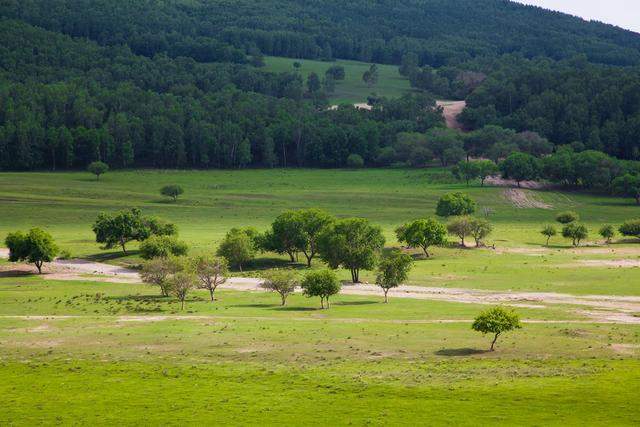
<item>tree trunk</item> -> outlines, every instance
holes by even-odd
[[[290,257],[290,262],[293,263],[296,261],[295,257],[293,252],[289,251],[290,252],[287,252]]]
[[[490,351],[494,352],[494,347],[499,335],[499,333],[496,333],[494,338],[491,344]]]
[[[547,248],[549,245],[550,237],[547,237],[546,244]]]
[[[242,268],[242,264],[240,262],[238,265],[240,273],[241,272],[243,272]]]
[[[309,254],[308,255],[306,251],[303,251],[304,256],[305,255],[307,262],[307,267],[311,267],[311,265],[313,257],[313,253]]]
[[[359,270],[355,269],[351,269],[352,281],[354,283],[360,283],[359,278]]]
[[[184,308],[184,304],[185,302],[183,298],[181,301],[181,309],[183,312]]]
[[[384,303],[388,303],[388,293],[389,289],[383,289],[384,291]]]
[[[321,308],[324,309],[324,297],[321,297]]]
[[[38,273],[41,274],[42,274],[42,263],[43,265],[42,261],[36,261],[35,264],[38,270]]]
[[[215,290],[213,288],[209,288],[210,295],[211,301],[212,302],[214,302],[214,292]]]
[[[330,307],[329,298],[327,295],[326,300],[326,309],[329,309]]]
[[[281,296],[281,306],[285,306],[286,304],[286,295],[284,294],[279,295]]]
[[[430,256],[429,252],[428,251],[428,247],[423,247],[423,250],[426,258],[429,258]]]
[[[126,246],[126,242],[122,242],[121,240],[121,246],[124,254],[127,255]]]

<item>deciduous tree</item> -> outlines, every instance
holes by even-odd
[[[497,340],[500,335],[506,332],[521,328],[519,316],[514,311],[508,311],[501,307],[495,307],[480,314],[475,320],[472,326],[473,330],[486,334],[491,334],[495,335],[491,344],[490,351],[494,351],[494,347]]]
[[[228,264],[225,258],[215,257],[207,255],[200,255],[195,257],[191,260],[193,269],[200,282],[198,288],[209,290],[211,302],[214,302],[214,294],[218,286],[225,283],[227,279],[226,277],[228,273]]]
[[[265,289],[278,293],[281,299],[281,305],[286,306],[286,301],[289,295],[295,292],[295,289],[299,281],[295,271],[286,269],[277,269],[264,273],[264,280],[261,286]]]
[[[301,285],[305,296],[310,297],[320,297],[321,301],[321,307],[329,309],[329,299],[330,297],[339,293],[341,289],[341,285],[337,278],[336,274],[330,270],[308,272],[303,279]]]
[[[413,221],[405,224],[395,230],[396,236],[399,242],[404,243],[409,247],[414,248],[421,248],[427,258],[430,256],[428,250],[430,246],[443,245],[446,241],[447,230],[445,225],[434,219],[430,218],[426,218]]]
[[[388,303],[388,293],[390,289],[400,286],[403,282],[407,280],[409,272],[413,264],[413,260],[411,256],[404,254],[399,251],[394,251],[384,256],[383,256],[378,266],[378,272],[376,278],[376,284],[382,288],[384,293],[385,303]]]
[[[43,263],[53,261],[59,252],[59,249],[50,234],[39,228],[33,228],[26,233],[18,232],[8,234],[5,240],[5,244],[9,251],[9,261],[13,262],[24,261],[34,264],[37,268],[39,274],[42,274],[42,269]]]

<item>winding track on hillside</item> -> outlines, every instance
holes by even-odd
[[[498,304],[522,308],[544,308],[555,305],[574,306],[573,312],[584,316],[596,323],[640,324],[640,317],[635,315],[640,312],[640,297],[632,296],[588,295],[576,295],[545,292],[518,292],[436,287],[428,287],[404,285],[389,291],[389,296],[393,298],[406,298],[476,304],[493,305]],[[137,271],[118,266],[81,260],[57,260],[45,267],[46,277],[53,280],[84,280],[123,283],[140,283],[141,281]],[[266,292],[261,287],[262,279],[256,278],[230,277],[225,284],[221,285],[220,289],[250,292]],[[346,283],[343,287],[341,293],[347,295],[382,297],[383,293],[379,287],[369,284],[352,284]],[[0,256],[6,257],[9,253],[4,249],[0,249]]]

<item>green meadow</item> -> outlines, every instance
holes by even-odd
[[[301,60],[279,57],[265,57],[265,70],[275,72],[289,72],[294,70],[293,64],[297,62],[301,64],[300,72],[305,81],[309,74],[314,72],[322,79],[329,68],[335,64],[345,68],[345,80],[336,82],[335,92],[331,96],[331,101],[337,104],[344,103],[366,103],[369,96],[373,94],[386,97],[398,97],[412,90],[411,89],[408,79],[399,74],[398,66],[377,64],[379,75],[378,83],[370,88],[362,79],[363,73],[368,70],[371,64],[357,61],[339,60],[329,62],[313,60]]]
[[[597,323],[573,305],[537,303],[515,308],[525,322],[522,329],[501,336],[495,352],[487,352],[491,338],[471,331],[471,322],[487,305],[393,297],[387,305],[380,296],[336,295],[329,310],[319,310],[319,301],[296,294],[281,308],[277,294],[218,290],[216,302],[209,302],[205,291],[192,292],[183,312],[175,299],[160,297],[157,288],[139,284],[97,282],[87,275],[86,280],[72,281],[28,274],[0,260],[0,393],[3,403],[0,425],[124,424],[129,425],[277,424],[332,425],[631,425],[637,422],[637,404],[640,387],[640,324]],[[75,257],[127,265],[140,263],[135,243],[126,257],[116,250],[101,250],[90,228],[98,213],[139,206],[143,212],[175,222],[192,252],[213,251],[230,227],[251,226],[264,231],[276,215],[287,209],[319,207],[339,217],[362,216],[383,227],[388,247],[398,246],[393,230],[405,221],[433,215],[438,197],[450,191],[468,191],[496,228],[487,243],[496,249],[433,248],[433,259],[417,260],[408,281],[411,285],[490,290],[640,296],[640,269],[582,264],[640,258],[640,243],[618,240],[608,247],[597,237],[598,226],[640,216],[640,210],[629,200],[575,192],[524,190],[528,199],[547,204],[549,209],[517,208],[503,188],[458,184],[444,170],[287,170],[221,171],[123,171],[106,173],[98,183],[88,173],[0,173],[0,239],[10,231],[38,226],[50,231],[58,244]],[[592,233],[584,246],[576,249],[559,236],[545,249],[539,230],[561,210],[577,210]],[[262,253],[244,274],[252,277],[267,268],[288,266],[286,258]],[[165,184],[180,184],[186,191],[175,204],[159,195]],[[373,273],[367,272],[363,279],[373,281]]]

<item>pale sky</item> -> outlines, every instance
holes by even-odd
[[[538,6],[571,14],[590,20],[595,20],[619,26],[640,33],[640,0],[513,0],[518,2]]]

